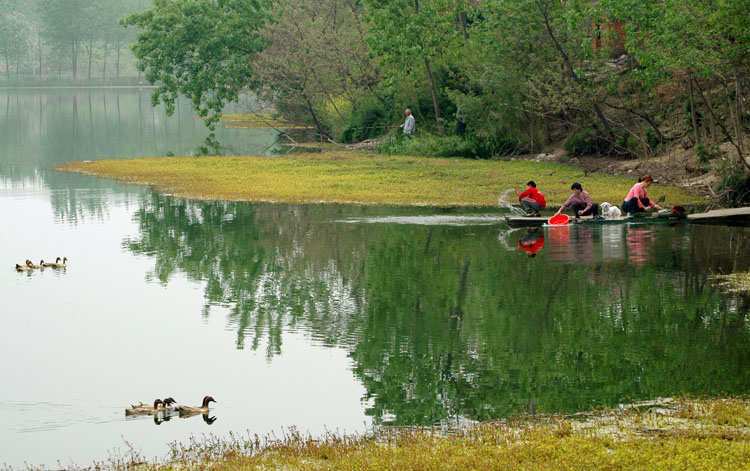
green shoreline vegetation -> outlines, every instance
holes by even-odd
[[[232,128],[261,129],[303,129],[309,126],[292,123],[279,118],[275,113],[259,112],[254,113],[230,114],[222,114],[219,122],[222,126]]]
[[[573,182],[580,182],[596,201],[620,204],[635,181],[635,177],[631,178],[597,173],[584,174],[580,169],[562,164],[521,161],[499,161],[378,155],[352,151],[330,151],[318,153],[303,153],[280,157],[238,156],[226,157],[160,157],[73,162],[58,166],[56,170],[77,172],[152,186],[163,192],[192,199],[266,201],[293,203],[325,202],[330,203],[413,205],[444,207],[462,206],[497,207],[501,194],[512,188],[523,191],[527,181],[534,180],[547,199],[549,208],[561,205],[571,193],[570,187]],[[667,186],[654,186],[649,190],[652,197],[666,196],[666,204],[699,205],[706,201],[677,187]],[[515,194],[509,194],[506,199],[511,203],[518,203]]]
[[[329,434],[321,438],[305,436],[294,429],[288,430],[281,437],[231,436],[227,439],[212,437],[193,438],[188,444],[173,444],[167,463],[152,463],[137,455],[114,465],[116,469],[155,470],[211,469],[215,471],[284,469],[288,471],[327,470],[400,470],[522,470],[526,471],[595,469],[600,470],[654,471],[684,469],[693,471],[750,470],[750,401],[746,398],[703,399],[668,398],[611,410],[598,410],[572,416],[522,416],[506,421],[470,425],[459,430],[436,428],[379,429],[365,436]]]

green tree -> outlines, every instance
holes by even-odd
[[[26,24],[17,17],[11,14],[0,13],[0,53],[4,58],[7,78],[10,79],[11,63],[12,60],[16,62],[16,73],[18,74],[20,59],[27,52],[28,46],[28,28]]]
[[[444,132],[441,117],[439,91],[433,69],[436,61],[446,56],[457,47],[457,40],[460,36],[456,21],[457,15],[456,4],[449,0],[431,0],[427,1],[411,0],[368,0],[369,45],[381,58],[385,65],[384,70],[391,81],[398,81],[405,75],[413,74],[422,68],[430,89],[437,128],[442,135]]]
[[[721,0],[666,0],[656,3],[649,2],[602,0],[599,5],[602,15],[627,20],[628,49],[639,65],[637,72],[643,86],[653,88],[667,84],[682,83],[690,91],[692,116],[696,143],[701,142],[695,115],[697,106],[701,106],[709,126],[718,128],[722,138],[734,145],[737,155],[736,164],[745,171],[750,170],[745,143],[746,128],[750,109],[747,104],[748,90],[750,86],[750,57],[748,53],[750,41],[750,0],[725,1]]]
[[[379,72],[368,56],[370,52],[364,40],[365,25],[360,21],[361,7],[349,0],[281,0],[274,3],[270,20],[262,33],[268,45],[256,58],[252,67],[266,88],[258,91],[274,103],[289,118],[298,122],[303,115],[308,115],[322,136],[333,123],[347,122],[352,111],[358,109],[364,99],[379,80]]]
[[[90,30],[92,17],[97,12],[89,0],[40,0],[38,7],[38,13],[42,23],[42,35],[46,43],[61,56],[69,54],[71,65],[72,75],[74,79],[78,77],[78,58],[81,44]]]
[[[254,0],[156,0],[152,9],[128,16],[122,23],[127,26],[137,26],[143,30],[132,48],[139,62],[137,67],[144,72],[148,81],[159,86],[153,93],[153,104],[164,102],[169,114],[173,113],[177,97],[181,94],[188,98],[199,116],[204,120],[211,131],[206,144],[218,152],[220,145],[216,140],[213,130],[225,104],[236,99],[240,90],[256,83],[252,68],[253,58],[263,47],[265,43],[259,33],[267,15],[265,4]],[[204,146],[201,151],[208,152],[208,148]]]

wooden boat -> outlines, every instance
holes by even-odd
[[[679,219],[668,214],[653,213],[655,214],[641,213],[632,216],[610,219],[595,219],[591,216],[586,216],[579,219],[571,219],[568,225],[575,225],[579,224],[586,225],[631,224],[667,224],[684,223],[730,225],[750,226],[750,207],[713,210],[704,213],[688,214],[685,218]],[[528,217],[507,215],[504,221],[511,227],[539,227],[548,226],[548,217]]]

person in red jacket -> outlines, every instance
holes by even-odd
[[[527,184],[527,190],[521,193],[516,190],[519,198],[519,201],[526,212],[525,216],[533,216],[537,217],[540,216],[540,210],[546,208],[546,200],[543,195],[536,187],[536,183],[530,180]]]

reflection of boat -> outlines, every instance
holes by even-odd
[[[593,219],[593,217],[587,216],[577,220],[571,220],[571,224],[596,225],[623,224],[671,224],[679,222],[687,222],[699,224],[721,224],[750,226],[750,207],[736,208],[714,210],[702,213],[690,214],[683,218],[677,218],[668,213],[664,214],[638,214],[632,216],[610,219]],[[511,227],[540,227],[546,225],[548,219],[543,217],[528,217],[507,215],[504,220]]]
[[[613,219],[593,219],[593,217],[585,216],[579,219],[571,219],[569,225],[591,225],[593,226],[617,224],[644,224],[675,223],[685,221],[685,219],[679,220],[675,217],[641,216],[639,215],[634,217],[625,217]],[[560,227],[558,226],[549,226],[547,218],[541,217],[536,218],[532,217],[506,216],[505,220],[508,225],[512,227]]]

